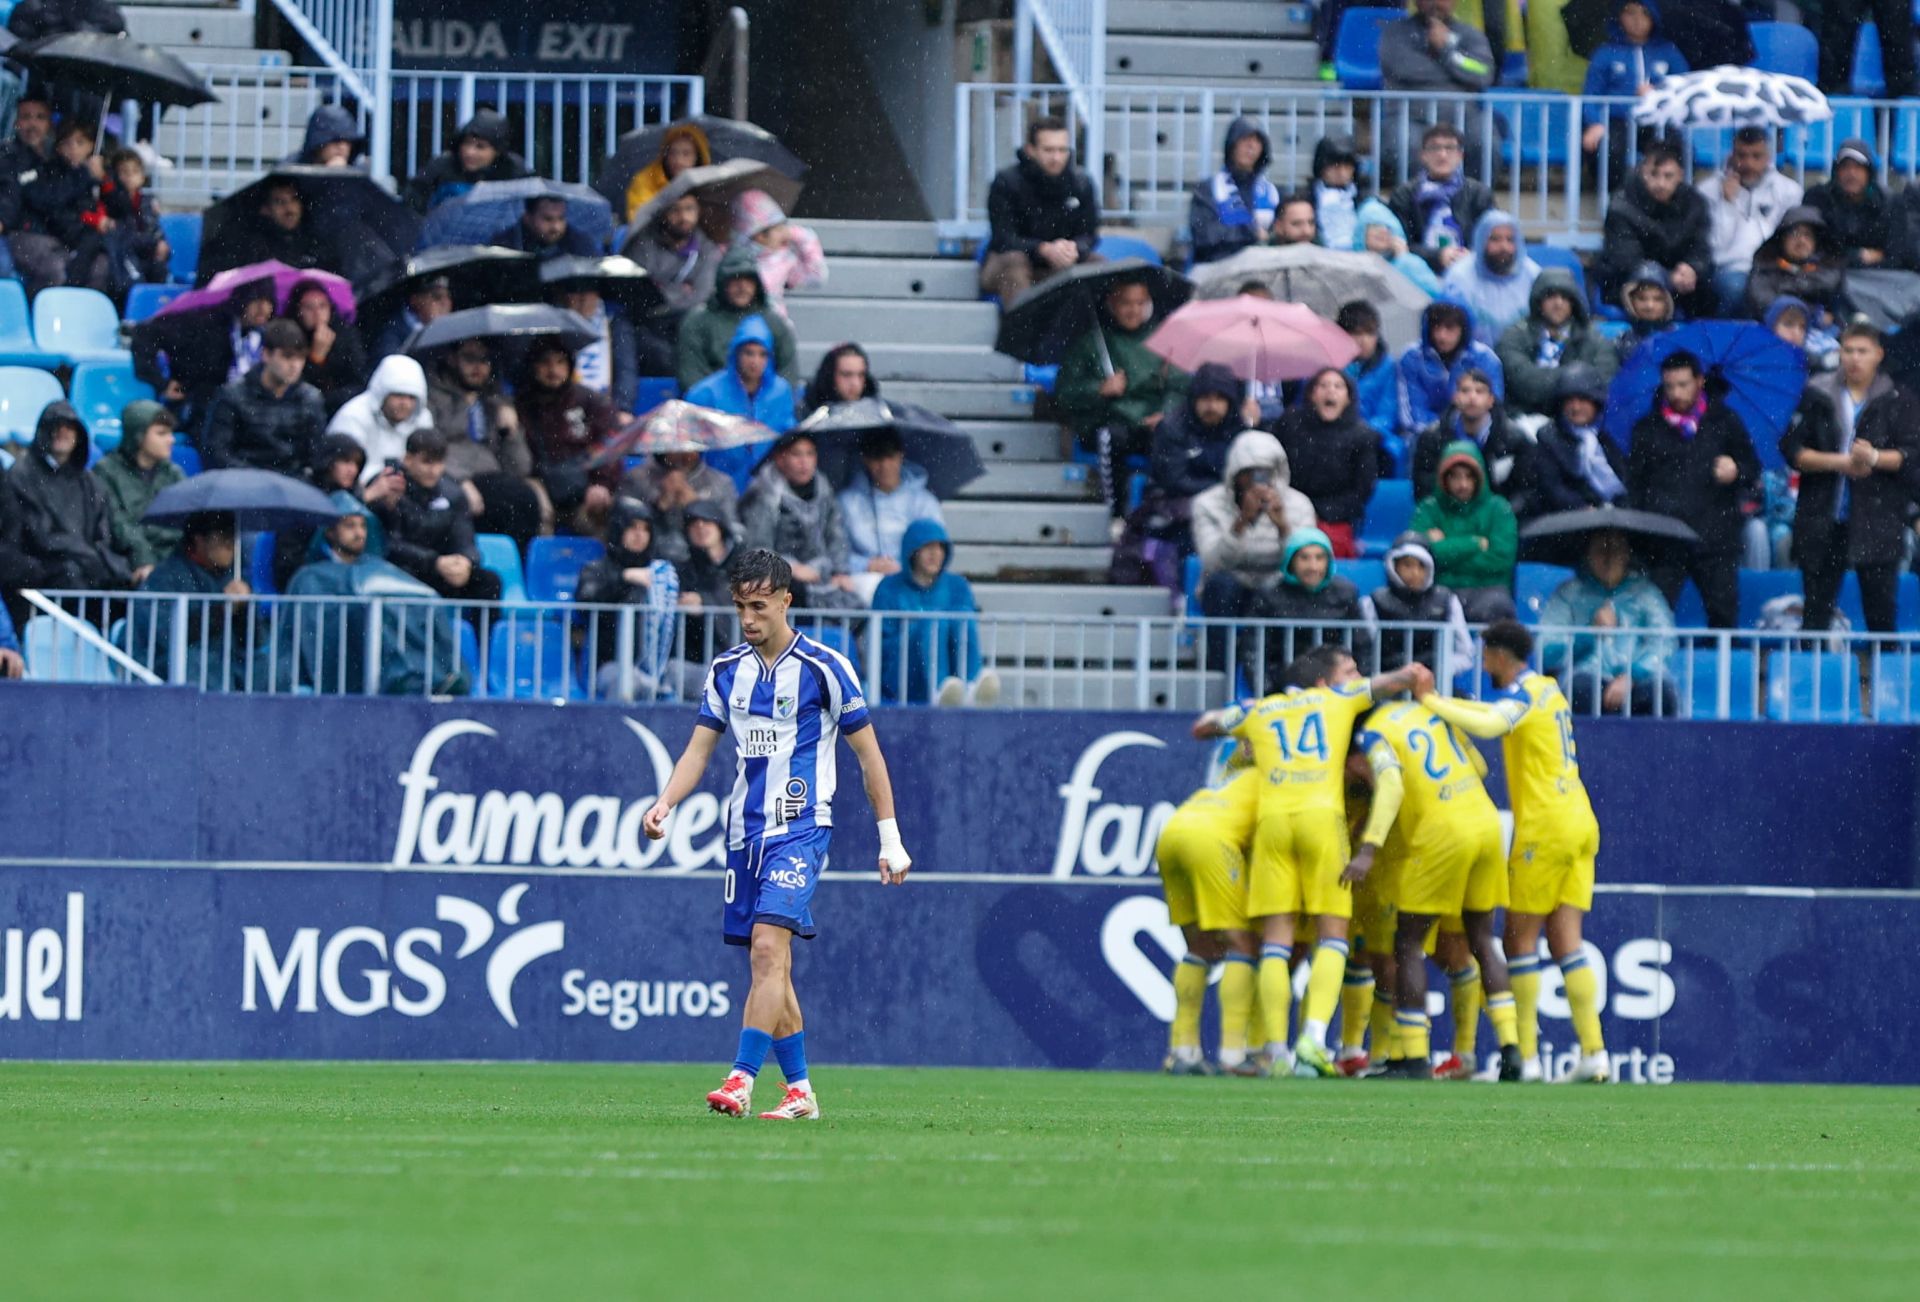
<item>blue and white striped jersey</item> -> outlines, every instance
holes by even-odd
[[[841,733],[853,733],[869,725],[869,713],[852,666],[843,655],[797,632],[791,644],[769,668],[750,645],[742,644],[714,658],[703,690],[698,725],[731,733],[737,754],[737,779],[727,806],[728,848],[741,849],[750,841],[772,840],[815,827],[831,827],[836,775],[836,742]]]

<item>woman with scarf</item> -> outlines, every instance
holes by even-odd
[[[1371,499],[1379,471],[1380,435],[1359,419],[1353,382],[1341,369],[1328,367],[1315,374],[1306,387],[1304,401],[1281,417],[1275,431],[1290,466],[1292,487],[1308,497],[1335,557],[1350,558],[1358,555],[1354,536]]]
[[[1268,242],[1281,201],[1280,190],[1264,175],[1271,153],[1268,137],[1251,118],[1242,116],[1231,121],[1225,138],[1223,167],[1214,176],[1193,186],[1189,209],[1189,230],[1195,264],[1221,260],[1243,249]]]
[[[1626,459],[1599,423],[1607,397],[1607,386],[1593,367],[1577,364],[1560,370],[1554,389],[1554,420],[1540,430],[1517,472],[1520,482],[1515,495],[1515,508],[1524,520],[1558,512],[1617,504],[1626,497]]]

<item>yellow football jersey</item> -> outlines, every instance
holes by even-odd
[[[1375,708],[1367,717],[1356,739],[1377,774],[1385,768],[1397,768],[1401,774],[1402,796],[1393,836],[1407,840],[1431,820],[1461,822],[1498,815],[1481,779],[1484,765],[1468,740],[1424,706],[1398,700]]]
[[[1372,703],[1371,687],[1365,679],[1357,679],[1342,686],[1291,690],[1227,712],[1223,726],[1252,753],[1254,770],[1264,778],[1261,808],[1278,813],[1309,809],[1345,811],[1345,766],[1355,722]]]
[[[1502,741],[1510,805],[1516,825],[1516,841],[1527,831],[1568,829],[1593,824],[1594,814],[1580,775],[1570,707],[1555,678],[1527,670],[1491,706],[1508,720],[1511,729]]]
[[[1219,787],[1204,787],[1196,791],[1178,806],[1168,823],[1169,828],[1177,823],[1203,830],[1221,843],[1244,849],[1251,841],[1256,821],[1262,784],[1260,773],[1251,768],[1239,768]]]

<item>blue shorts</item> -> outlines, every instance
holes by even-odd
[[[724,887],[724,938],[727,944],[747,946],[754,925],[759,922],[782,927],[807,940],[818,933],[809,907],[821,873],[826,870],[832,829],[815,827],[770,841],[756,841],[739,850],[729,849]]]

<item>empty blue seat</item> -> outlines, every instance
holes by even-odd
[[[1739,577],[1739,598],[1737,621],[1742,628],[1760,628],[1762,613],[1767,602],[1786,595],[1799,595],[1801,591],[1801,575],[1797,569],[1781,570],[1755,570],[1741,569]]]
[[[678,384],[673,377],[642,377],[637,380],[634,410],[636,414],[645,414],[662,403],[679,396]]]
[[[542,537],[531,540],[525,567],[526,596],[535,601],[572,601],[580,574],[588,563],[603,556],[605,552],[604,544],[596,539],[581,537]]]
[[[1800,24],[1773,22],[1753,22],[1747,27],[1755,50],[1753,67],[1759,70],[1802,77],[1811,82],[1817,81],[1819,42],[1814,33]]]
[[[571,632],[563,619],[525,613],[500,619],[492,628],[487,669],[487,695],[515,699],[581,699],[585,696],[576,678],[569,641]]]
[[[172,461],[182,468],[186,475],[191,476],[199,474],[203,468],[200,455],[193,446],[182,439],[176,438],[172,453]]]
[[[1920,631],[1920,575],[1903,571],[1898,580],[1896,603],[1896,628],[1903,632]]]
[[[1566,270],[1572,274],[1583,295],[1587,292],[1587,278],[1585,268],[1576,252],[1570,249],[1543,243],[1529,244],[1529,254],[1541,269],[1556,268]]]
[[[101,683],[115,681],[111,663],[104,653],[49,615],[35,615],[19,633],[28,678],[43,681]]]
[[[1719,701],[1719,677],[1722,661],[1717,646],[1698,646],[1676,667],[1686,699],[1688,717],[1701,720],[1721,719]],[[1750,721],[1756,719],[1757,684],[1754,652],[1736,648],[1727,652],[1725,662],[1728,677],[1727,720]]]
[[[1403,8],[1369,7],[1347,9],[1342,16],[1334,46],[1334,65],[1340,84],[1350,90],[1379,90],[1383,84],[1379,53],[1383,28],[1407,16]]]
[[[47,356],[34,340],[29,309],[23,286],[16,278],[0,279],[0,366],[20,366],[54,370],[61,364],[59,358]]]
[[[479,672],[481,661],[477,635],[472,623],[465,618],[455,619],[460,664],[467,670],[472,683],[471,690],[474,695],[484,694],[484,685],[480,680]]]
[[[136,323],[153,317],[168,303],[188,291],[188,285],[141,283],[133,286],[128,295],[122,316],[126,323]]]
[[[14,463],[14,458],[11,453],[0,447],[0,471],[9,470]]]
[[[131,360],[124,362],[88,361],[77,366],[72,376],[70,401],[96,438],[107,432],[120,432],[121,412],[127,404],[138,399],[154,399],[156,395],[152,388],[134,376]]]
[[[1889,649],[1869,665],[1872,678],[1871,710],[1873,721],[1881,723],[1904,724],[1920,723],[1920,654],[1909,655],[1906,648]]]
[[[1719,166],[1730,156],[1734,129],[1730,127],[1692,127],[1686,129],[1684,135],[1686,151],[1690,154],[1690,165],[1694,168]]]
[[[1413,515],[1415,504],[1414,487],[1409,479],[1384,479],[1376,482],[1373,495],[1368,505],[1355,541],[1363,555],[1384,555],[1397,535],[1408,527]]]
[[[66,396],[59,381],[51,372],[27,367],[0,365],[0,439],[25,444],[31,441],[40,414],[49,403],[63,400]]]
[[[1783,155],[1788,162],[1801,165],[1812,171],[1828,171],[1840,141],[1856,137],[1874,143],[1877,150],[1880,137],[1872,104],[1862,100],[1833,97],[1828,100],[1834,116],[1829,120],[1792,128],[1783,133]]]
[[[255,593],[261,595],[276,595],[279,590],[275,581],[273,564],[276,541],[275,533],[271,531],[262,531],[251,540],[247,560],[247,580]]]
[[[1683,585],[1678,598],[1674,603],[1673,612],[1676,628],[1694,630],[1707,628],[1707,617],[1702,596],[1690,578]]]
[[[1531,626],[1538,626],[1544,605],[1558,587],[1573,577],[1573,571],[1566,567],[1536,562],[1522,562],[1516,565],[1514,580],[1514,597],[1520,620]]]
[[[1387,568],[1384,560],[1362,558],[1358,559],[1335,559],[1334,570],[1336,574],[1351,581],[1364,597],[1387,582]]]
[[[1159,252],[1147,241],[1134,236],[1118,235],[1100,236],[1095,251],[1104,259],[1112,261],[1128,258],[1136,258],[1156,266],[1163,265],[1163,260]]]
[[[111,300],[98,291],[81,287],[59,286],[42,290],[32,303],[34,338],[43,353],[62,359],[67,366],[97,360],[131,362],[131,354],[120,346],[118,314]]]
[[[163,213],[160,219],[162,231],[170,247],[169,274],[173,282],[190,286],[196,279],[203,224],[202,214],[196,213]]]
[[[521,555],[517,545],[510,536],[492,533],[480,533],[475,536],[482,566],[499,574],[502,581],[502,601],[519,602],[528,599]]]
[[[1493,90],[1484,95],[1497,119],[1503,124],[1499,144],[1502,161],[1511,167],[1517,160],[1522,166],[1563,165],[1576,153],[1572,137],[1580,131],[1573,115],[1571,97],[1538,90],[1518,93]]]
[[[1871,99],[1884,97],[1887,89],[1884,66],[1883,51],[1877,24],[1868,22],[1861,25],[1857,35],[1852,77],[1851,90],[1854,95]]]
[[[118,422],[111,429],[89,433],[89,466],[97,465],[101,459],[115,451],[123,440]]]
[[[1767,661],[1767,717],[1779,722],[1848,722],[1860,717],[1858,663],[1850,653],[1783,649],[1774,652]]]

